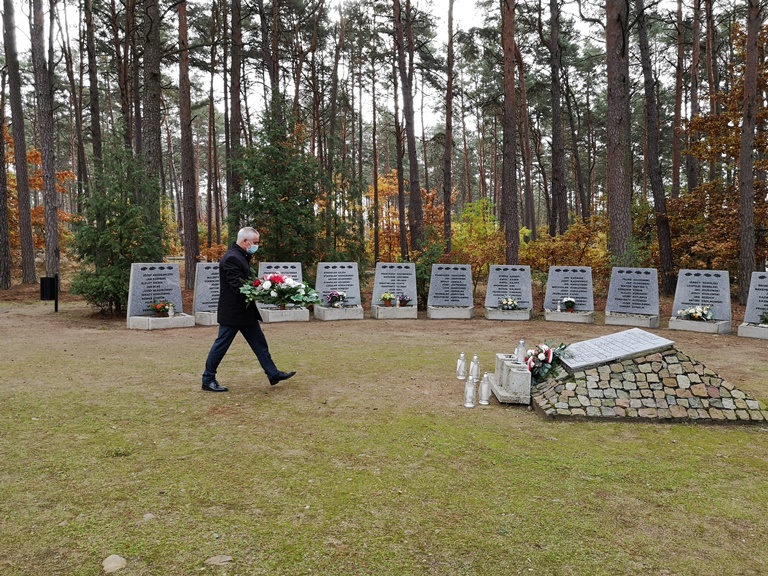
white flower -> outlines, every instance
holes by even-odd
[[[272,282],[268,280],[267,280],[263,282],[261,286],[264,290],[268,290],[272,285]]]
[[[275,297],[279,296],[278,295],[276,291],[274,290],[273,289],[270,293],[270,296]]]
[[[547,356],[543,353],[539,353],[537,357],[540,361],[544,361],[546,357]]]
[[[540,348],[541,348],[541,350],[545,352],[549,350],[549,348],[546,344],[542,344]]]
[[[298,294],[303,295],[301,296],[305,295],[305,290],[302,288],[301,288],[298,290]]]
[[[286,286],[290,287],[294,287],[298,285],[298,283],[291,277],[286,277],[284,283]]]
[[[530,357],[534,355],[534,351],[533,349],[529,349],[526,354],[526,355]]]

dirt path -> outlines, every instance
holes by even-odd
[[[484,370],[492,371],[495,353],[511,353],[520,337],[530,345],[546,341],[570,343],[621,331],[624,327],[604,325],[602,313],[597,313],[595,325],[547,322],[539,312],[533,320],[524,322],[494,322],[482,318],[482,308],[477,307],[475,320],[428,320],[422,311],[418,320],[381,321],[368,319],[352,322],[308,322],[264,325],[276,357],[288,368],[298,367],[309,373],[314,367],[333,362],[334,350],[352,359],[353,368],[339,368],[346,373],[356,369],[366,373],[366,386],[388,388],[400,378],[418,378],[421,390],[412,394],[389,396],[389,402],[424,401],[445,393],[445,383],[452,381],[451,364],[461,351],[480,354]],[[26,286],[0,293],[0,365],[12,361],[14,371],[28,372],[30,377],[39,369],[46,349],[57,354],[77,355],[77,372],[96,374],[103,370],[104,361],[130,364],[155,353],[165,354],[174,361],[174,377],[193,386],[197,382],[202,362],[215,336],[215,327],[146,331],[126,330],[125,319],[96,315],[81,299],[62,293],[58,312],[53,312],[53,302],[39,302],[39,288]],[[735,336],[739,320],[734,318],[733,335],[716,335],[658,329],[649,331],[676,342],[677,347],[764,403],[768,403],[768,341]],[[404,350],[405,354],[386,371],[374,373],[366,372],[365,358],[381,348]],[[313,385],[315,393],[333,395],[337,382],[318,379]],[[431,355],[429,363],[407,355],[413,344],[418,342],[421,353]],[[424,371],[420,367],[436,360],[445,368],[445,374],[434,374],[434,368]],[[240,351],[250,371],[254,368],[245,351]],[[185,293],[185,307],[191,307],[191,294]],[[664,301],[668,316],[672,302]],[[460,400],[458,393],[446,406]],[[666,317],[662,313],[662,326],[667,326]]]

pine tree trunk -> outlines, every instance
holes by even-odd
[[[700,55],[701,51],[700,46],[701,11],[700,4],[701,0],[693,0],[693,7],[692,53],[691,61],[690,74],[690,118],[692,119],[699,115],[699,81]],[[689,152],[686,156],[686,168],[687,186],[689,192],[698,187],[699,183],[699,161]],[[688,135],[688,144],[689,150],[698,140],[698,135],[695,131],[689,130]]]
[[[26,142],[24,116],[21,93],[21,80],[16,42],[16,29],[14,9],[14,2],[10,0],[4,0],[3,20],[4,26],[4,42],[6,65],[8,70],[9,86],[9,94],[13,135],[19,219],[19,232],[21,255],[22,283],[27,284],[34,284],[37,280],[34,253],[34,244],[30,208],[30,202],[28,168],[26,156]]]
[[[42,162],[45,232],[45,268],[47,276],[52,277],[59,274],[59,246],[58,223],[59,196],[56,187],[56,181],[54,147],[53,100],[52,84],[46,55],[45,20],[42,0],[32,0],[31,50],[33,63],[37,116]]]
[[[682,13],[682,0],[677,0],[676,26],[677,32],[677,57],[675,69],[675,90],[673,130],[671,135],[672,139],[672,177],[671,198],[679,198],[680,194],[681,146],[682,118],[683,82],[684,50],[684,37]]]
[[[197,229],[198,220],[197,213],[198,181],[195,163],[195,151],[193,146],[191,100],[190,92],[187,14],[187,2],[183,0],[177,5],[179,20],[179,110],[181,153],[182,193],[184,220],[185,284],[186,289],[194,289],[196,269],[200,250]]]
[[[515,0],[503,0],[501,5],[502,27],[502,39],[504,82],[503,124],[503,156],[501,194],[501,215],[500,224],[504,231],[506,264],[517,264],[519,255],[519,236],[518,205],[516,175],[517,107],[515,85]]]
[[[659,245],[661,284],[661,292],[666,295],[674,295],[675,285],[675,278],[673,272],[673,265],[671,235],[661,171],[659,138],[660,140],[658,110],[648,37],[644,0],[636,0],[637,11],[638,15],[637,20],[642,69],[644,78],[644,89],[646,105],[646,113],[647,167],[654,203],[657,236]]]
[[[606,53],[607,75],[607,106],[606,129],[607,142],[606,159],[608,168],[607,175],[607,196],[609,227],[609,250],[615,265],[629,265],[627,254],[631,246],[632,228],[631,209],[630,150],[630,112],[629,99],[630,91],[628,34],[629,24],[628,0],[606,0]]]
[[[560,75],[561,47],[559,41],[559,32],[560,28],[558,0],[550,0],[550,18],[551,36],[549,41],[551,78],[550,83],[551,106],[552,172],[551,188],[552,200],[552,212],[550,218],[550,235],[564,234],[568,227],[568,215],[567,194],[565,178],[565,158],[564,135],[562,112],[562,100]]]
[[[410,231],[411,248],[418,250],[422,247],[423,239],[423,208],[419,178],[418,155],[415,135],[412,78],[406,63],[406,41],[409,43],[407,47],[412,59],[413,40],[410,19],[410,1],[406,0],[406,18],[403,19],[399,0],[393,0],[398,65],[403,101],[403,112],[409,164],[409,205],[408,220]]]
[[[453,178],[452,164],[453,158],[453,115],[454,61],[453,14],[454,0],[449,0],[448,17],[448,38],[446,72],[445,125],[445,133],[443,157],[443,206],[444,218],[443,235],[445,244],[444,251],[448,255],[452,250],[452,229],[451,231]]]
[[[739,304],[746,305],[752,273],[755,269],[755,240],[754,169],[753,148],[755,136],[757,99],[757,80],[759,49],[759,33],[763,18],[759,0],[749,0],[747,24],[746,58],[744,74],[744,82],[743,113],[739,162],[740,222],[739,290]]]
[[[10,240],[10,226],[9,221],[8,198],[7,175],[5,138],[0,138],[0,290],[8,290],[11,286],[11,263]],[[0,73],[0,126],[6,126],[5,107],[6,70],[2,69]]]

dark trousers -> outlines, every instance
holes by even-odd
[[[208,384],[214,381],[218,367],[238,332],[242,334],[252,349],[268,377],[275,375],[279,372],[272,359],[269,351],[267,341],[257,321],[254,325],[244,326],[230,326],[220,325],[217,339],[213,344],[209,353],[202,378],[203,384]]]

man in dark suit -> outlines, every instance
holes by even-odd
[[[255,303],[247,303],[240,289],[250,275],[250,259],[258,250],[260,235],[253,227],[245,227],[238,232],[237,241],[227,251],[219,262],[220,290],[217,312],[217,320],[219,324],[218,336],[210,350],[202,377],[202,390],[214,392],[225,392],[229,389],[217,383],[216,376],[217,369],[236,335],[239,331],[244,337],[257,357],[269,380],[270,385],[274,385],[293,376],[296,372],[283,372],[278,370],[271,357],[266,339],[259,324],[262,319]]]

